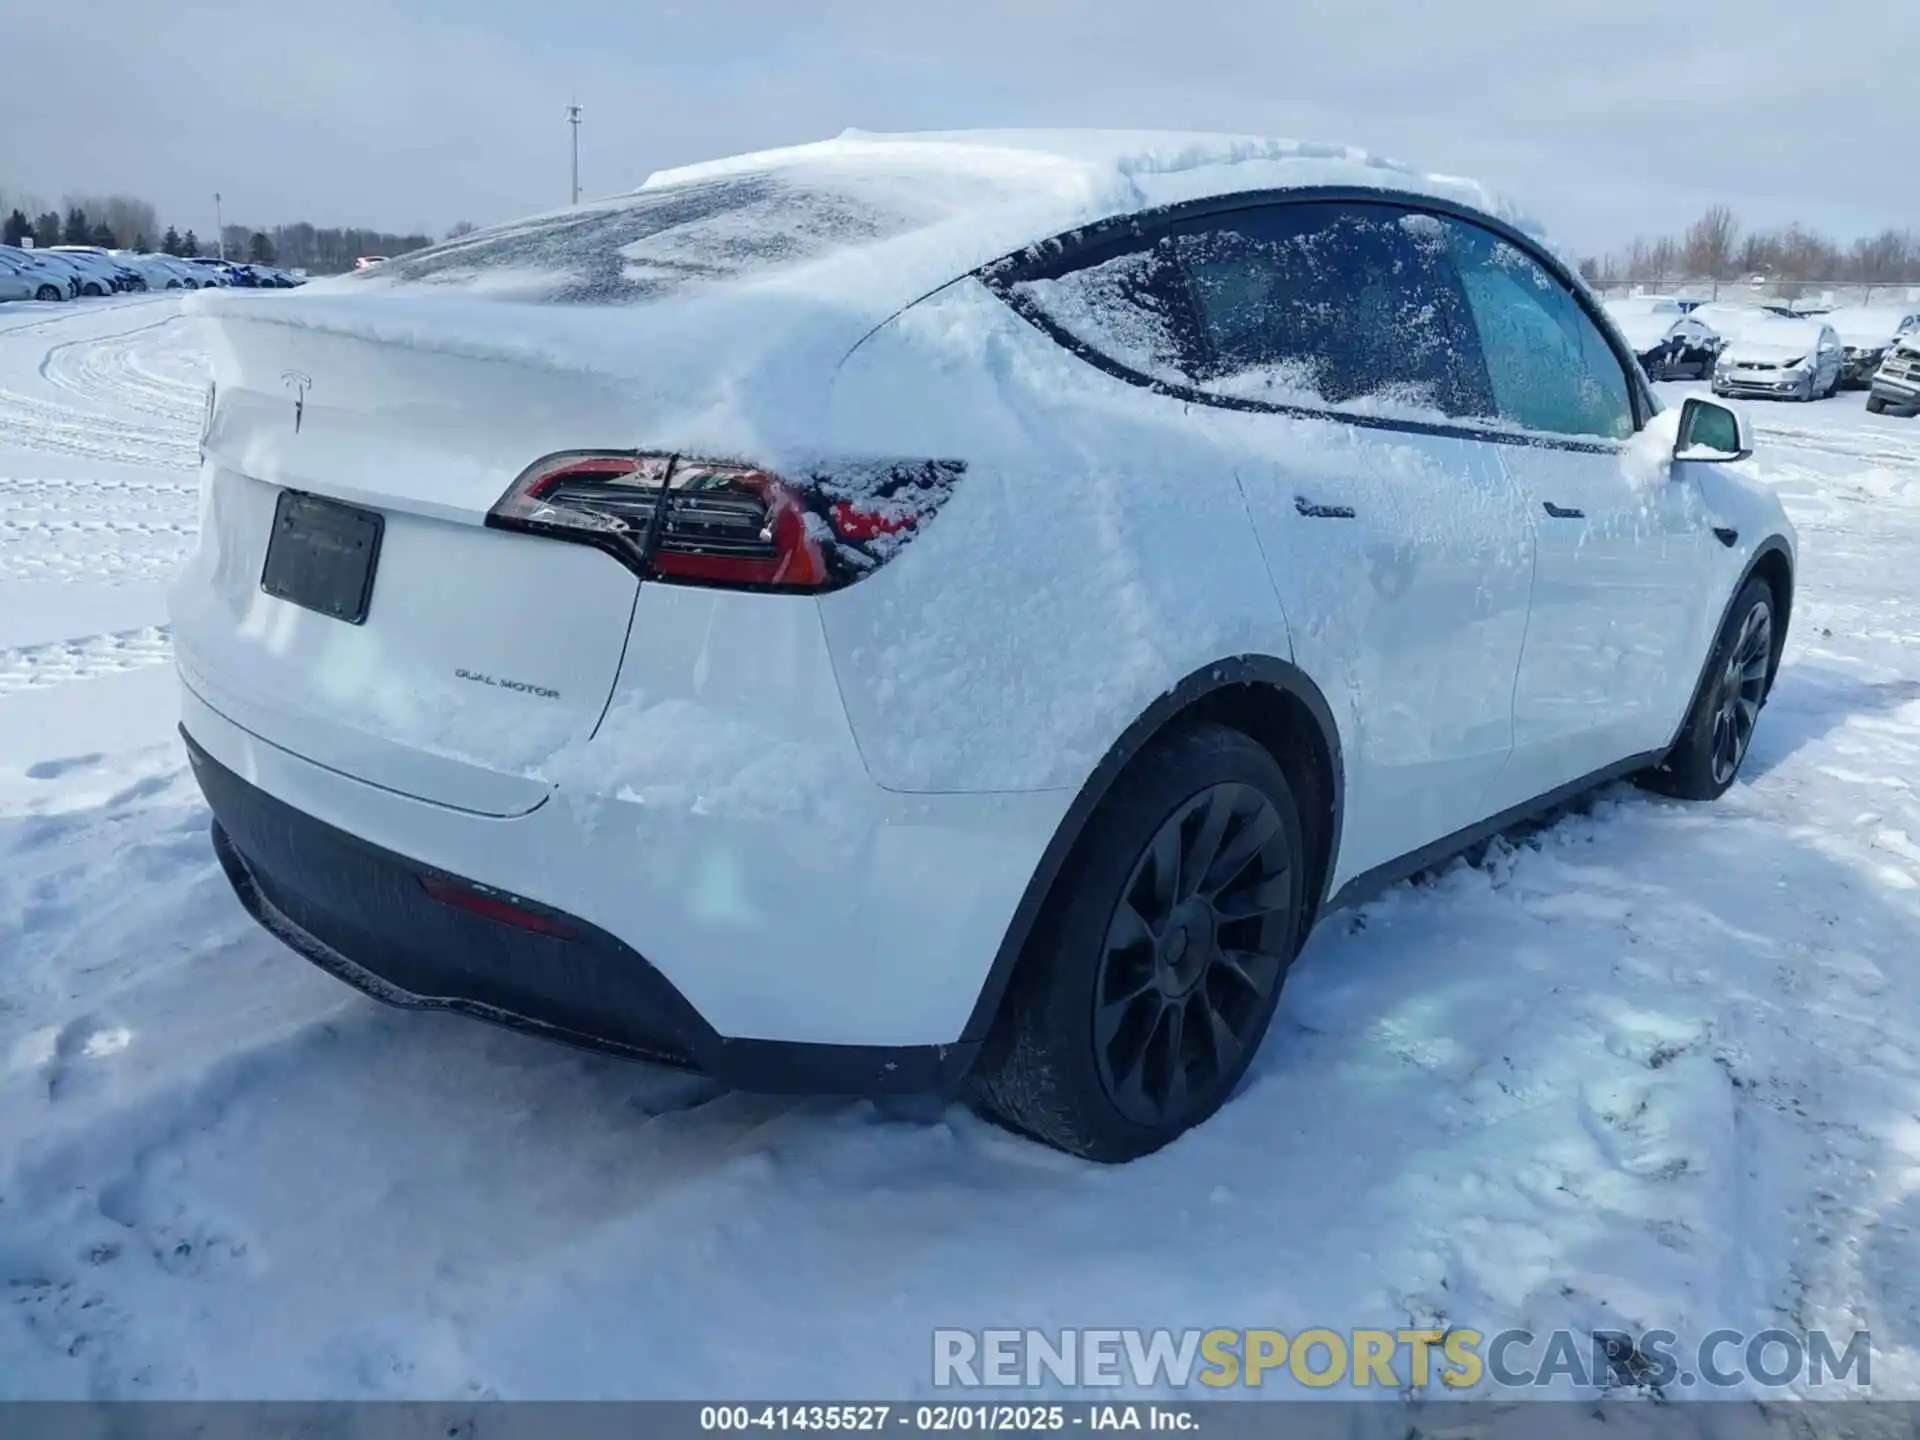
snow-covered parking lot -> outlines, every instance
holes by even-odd
[[[308,967],[247,919],[220,874],[176,733],[163,586],[192,540],[204,362],[176,299],[134,297],[79,307],[0,306],[0,1397],[896,1396],[928,1390],[933,1326],[1445,1326],[1644,1330],[1872,1330],[1874,1393],[1920,1399],[1920,420],[1866,415],[1858,392],[1814,404],[1758,406],[1760,474],[1779,489],[1803,537],[1802,580],[1784,666],[1741,782],[1718,806],[1688,807],[1619,786],[1579,813],[1338,920],[1311,941],[1245,1091],[1216,1120],[1151,1158],[1117,1170],[1075,1162],[933,1102],[880,1105],[742,1097],[667,1071],[586,1056],[456,1018],[388,1011]]]

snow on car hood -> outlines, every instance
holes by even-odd
[[[1728,344],[1724,353],[1737,362],[1748,361],[1778,363],[1812,355],[1816,347],[1816,339],[1801,341],[1784,341],[1777,337],[1770,336],[1763,339],[1759,337],[1737,338]]]

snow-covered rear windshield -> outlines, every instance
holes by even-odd
[[[945,218],[953,212],[909,191],[891,193],[883,186],[764,172],[730,175],[640,191],[616,199],[480,231],[359,273],[355,280],[372,285],[417,282],[458,286],[493,294],[566,303],[615,304],[645,302],[698,282],[734,279],[799,265],[843,249],[885,240]]]

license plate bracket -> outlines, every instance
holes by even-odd
[[[384,528],[383,514],[289,489],[277,501],[260,584],[266,594],[352,625],[363,625],[368,615]]]

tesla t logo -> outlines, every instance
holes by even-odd
[[[313,383],[311,377],[301,372],[289,370],[283,372],[281,377],[283,385],[295,391],[295,433],[299,433],[303,419],[305,395]]]

